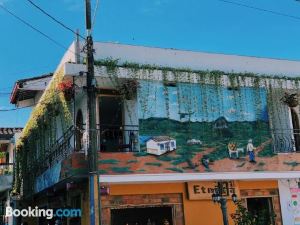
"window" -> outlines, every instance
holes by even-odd
[[[174,148],[175,146],[175,142],[173,140],[171,143],[171,147]]]
[[[275,224],[275,217],[273,209],[272,198],[270,197],[262,197],[258,198],[247,198],[247,208],[250,213],[257,216],[259,220],[259,224],[268,224],[272,225]]]
[[[165,148],[164,149],[164,144],[159,144],[160,148],[160,150],[164,150]]]
[[[135,208],[113,209],[111,211],[111,224],[114,225],[134,225],[138,224],[139,225],[154,224],[158,225],[163,224],[166,219],[169,223],[169,225],[173,225],[172,216],[172,207],[168,206],[164,206],[162,207],[153,207]]]

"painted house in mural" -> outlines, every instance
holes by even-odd
[[[298,183],[300,167],[299,104],[299,87],[300,62],[294,61],[195,52],[106,43],[95,43],[95,71],[97,102],[97,140],[99,181],[102,190],[108,190],[101,197],[101,216],[102,224],[118,225],[153,222],[159,225],[166,218],[170,224],[199,225],[199,220],[208,225],[218,225],[222,223],[221,208],[210,200],[217,181],[225,181],[228,191],[228,214],[234,213],[236,207],[230,199],[234,192],[250,212],[265,210],[268,223],[290,225],[300,218],[296,210],[290,211],[288,205],[293,201],[295,193],[300,193]],[[15,193],[33,205],[32,196],[41,207],[56,208],[65,206],[80,207],[84,212],[82,217],[77,219],[78,223],[89,224],[89,200],[87,172],[86,147],[87,132],[85,127],[87,101],[84,72],[86,68],[78,54],[83,45],[74,42],[63,58],[32,114],[17,145],[18,165],[23,169],[17,173],[14,186]],[[250,153],[248,145],[252,139],[251,155],[256,159],[250,163]],[[35,221],[30,223],[46,224],[47,221]],[[44,196],[56,196],[49,199]],[[272,217],[275,212],[276,218]]]
[[[14,151],[15,143],[23,128],[0,128],[0,225],[13,225],[13,219],[5,217],[5,210],[6,206],[14,204],[12,200],[9,193],[12,189],[13,177],[13,173],[15,157]]]
[[[154,137],[150,137],[146,142],[147,153],[155,155],[160,155],[176,150],[176,140],[168,136],[152,136]]]

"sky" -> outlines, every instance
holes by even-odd
[[[148,46],[220,53],[296,60],[300,60],[300,2],[293,0],[229,0],[234,2],[281,13],[289,16],[282,16],[272,13],[229,3],[227,0],[122,0],[99,0],[99,6],[95,16],[93,34],[95,41],[101,41]],[[24,25],[0,8],[0,27],[1,33],[0,37],[0,127],[7,127],[24,126],[31,110],[25,109],[5,112],[1,110],[14,108],[14,105],[9,104],[9,95],[16,80],[42,75],[54,71],[66,49],[56,45],[38,33]],[[27,0],[0,0],[0,3],[17,15],[62,45],[68,47],[74,39],[74,34],[55,23],[49,18],[30,5]],[[74,30],[78,28],[83,36],[85,33],[85,23],[84,0],[31,0],[41,7],[66,25]],[[97,0],[92,0],[93,15]]]

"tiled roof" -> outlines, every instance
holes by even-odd
[[[12,135],[14,134],[22,131],[22,128],[0,128],[0,135]]]
[[[174,139],[168,136],[154,136],[150,138],[152,140],[156,142],[168,141],[173,140],[174,140]]]

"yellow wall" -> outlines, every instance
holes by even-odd
[[[113,195],[154,194],[171,193],[182,193],[183,197],[184,214],[185,220],[185,225],[218,225],[223,224],[222,219],[222,215],[221,210],[219,204],[215,204],[210,200],[188,200],[187,198],[186,187],[185,183],[166,183],[162,184],[142,184],[120,185],[110,185],[110,194]],[[248,189],[271,188],[277,188],[277,181],[240,181],[238,183],[239,189]],[[233,222],[230,217],[230,213],[234,213],[235,209],[234,203],[230,200],[228,200],[227,203],[228,214],[230,225],[233,225]]]

